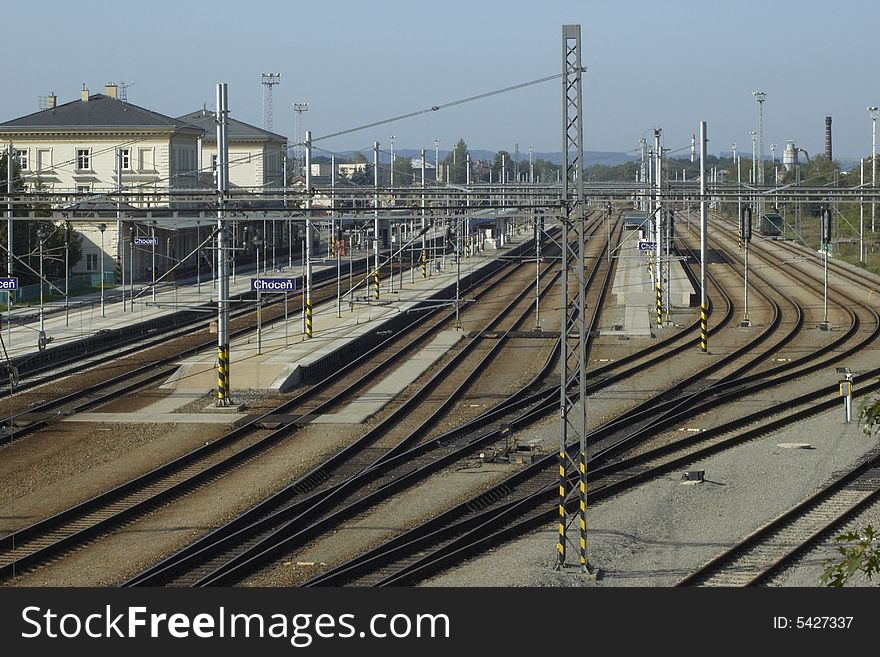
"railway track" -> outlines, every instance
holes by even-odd
[[[210,309],[207,305],[203,311],[189,313],[185,320],[179,322],[175,315],[142,329],[132,329],[133,335],[115,341],[110,331],[106,342],[80,349],[69,346],[72,355],[63,355],[64,348],[52,353],[49,359],[41,359],[41,363],[28,370],[26,376],[15,385],[12,399],[7,386],[0,389],[0,398],[13,400],[20,393],[109,364],[117,371],[126,358],[131,358],[129,371],[118,379],[138,375],[147,363],[161,367],[177,359],[184,358],[200,350],[215,347],[216,338],[203,339],[192,345],[194,332],[207,329],[211,320]],[[315,298],[318,303],[335,295],[335,277],[331,280],[329,270],[322,270],[315,275]],[[262,306],[263,320],[267,325],[283,317],[284,295],[273,295]],[[232,327],[252,324],[255,311],[253,307],[234,307],[231,313]],[[169,341],[178,341],[187,345],[185,349],[157,358],[151,356],[151,349],[158,348],[167,354]],[[51,405],[45,408],[27,408],[27,413],[49,412],[54,409]],[[366,258],[356,262],[359,272],[365,272],[368,264]],[[236,335],[246,333],[246,329],[236,330]],[[5,365],[0,364],[0,381],[3,377],[2,370]],[[117,381],[109,381],[109,385],[116,385]],[[287,295],[289,299],[297,295]]]
[[[413,398],[355,443],[316,468],[285,490],[130,581],[126,585],[198,585],[239,564],[247,561],[275,541],[281,533],[308,523],[310,533],[317,531],[323,525],[315,520],[324,509],[332,511],[336,503],[352,491],[354,481],[358,482],[354,497],[374,498],[389,491],[388,485],[399,484],[416,463],[411,457],[405,462],[396,457],[413,444],[423,467],[437,466],[437,453],[445,454],[454,453],[467,438],[466,432],[459,430],[428,438],[430,427],[458,396],[465,386],[473,383],[487,365],[503,349],[506,337],[489,341],[494,345],[470,370],[465,380],[446,396],[442,407],[401,437],[395,430],[395,423],[407,417],[415,408],[420,399]],[[498,325],[500,320],[518,308],[516,316],[503,333],[508,333],[528,316],[532,309],[531,285],[518,295],[491,321],[486,330]],[[498,413],[491,410],[466,424],[470,427],[482,427]],[[448,372],[438,372],[434,379],[447,378],[460,363],[450,362]],[[556,272],[542,290],[544,295],[554,285],[560,275]],[[380,478],[368,482],[357,475],[367,471]],[[484,342],[475,338],[470,344],[475,348]],[[548,358],[542,372],[550,367],[552,359]],[[382,450],[373,446],[380,442],[386,445]],[[430,382],[423,388],[427,393],[433,386]],[[395,441],[388,433],[399,436]],[[332,522],[325,518],[323,524]]]
[[[10,577],[12,573],[44,561],[187,491],[202,485],[244,463],[291,433],[296,428],[292,422],[272,431],[263,429],[262,424],[268,415],[290,413],[339,382],[339,374],[350,374],[367,362],[374,359],[362,374],[331,398],[309,409],[311,414],[332,407],[337,398],[344,398],[354,386],[368,383],[375,369],[389,366],[392,360],[402,358],[425,339],[417,340],[399,333],[390,337],[339,372],[325,379],[272,411],[239,427],[217,440],[134,480],[54,516],[1,538],[0,577]],[[487,290],[503,279],[503,263],[488,267],[472,282],[473,286],[484,284]],[[451,313],[435,311],[426,315],[450,321]],[[401,349],[395,341],[407,337],[411,339],[407,349]],[[426,334],[434,333],[444,323],[437,318]],[[472,285],[466,280],[466,290]]]
[[[178,312],[167,316],[144,322],[137,322],[127,327],[103,331],[63,345],[57,345],[44,351],[15,358],[9,363],[0,363],[0,381],[10,381],[10,366],[15,368],[13,395],[71,376],[108,363],[117,363],[121,359],[143,353],[152,347],[167,346],[168,340],[191,336],[194,331],[207,328],[216,307],[206,303],[202,308]],[[335,297],[336,272],[333,267],[316,271],[313,277],[313,304]],[[261,308],[267,323],[280,318],[285,296],[292,298],[299,295],[271,295],[270,299],[263,298]],[[256,312],[255,308],[249,306],[238,308],[232,303],[231,320],[252,320]],[[373,255],[351,261],[353,275],[363,275],[370,269]],[[232,297],[234,302],[253,298],[254,292],[246,292]],[[8,382],[0,390],[0,399],[11,397],[10,388]],[[204,340],[199,348],[211,348],[215,341]],[[390,268],[386,263],[383,270]],[[133,369],[142,367],[137,364]]]
[[[771,521],[717,556],[700,568],[678,582],[676,586],[734,587],[757,586],[767,581],[772,575],[804,553],[815,543],[828,535],[855,514],[880,500],[880,453],[875,449],[870,455],[854,468],[817,492],[790,510]]]
[[[511,477],[480,496],[476,496],[440,516],[393,539],[369,552],[309,581],[308,585],[379,585],[408,584],[420,580],[491,546],[553,520],[556,514],[553,502],[556,497],[555,458],[549,456],[544,464],[530,466],[535,474],[532,487],[523,487],[525,472]],[[589,458],[591,500],[595,500],[621,491],[674,468],[682,468],[692,461],[756,437],[836,405],[838,401],[826,391],[821,394],[808,395],[777,407],[752,414],[703,433],[677,441],[638,456],[609,462],[600,451]],[[741,430],[751,424],[805,404],[807,407],[757,428]],[[863,395],[880,386],[875,385],[863,390]],[[599,432],[592,432],[590,442],[598,438]]]

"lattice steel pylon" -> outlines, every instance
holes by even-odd
[[[585,385],[586,379],[585,234],[584,225],[582,79],[580,25],[562,25],[563,64],[563,150],[564,172],[562,183],[562,304],[560,378],[560,404],[561,426],[559,457],[559,529],[556,570],[568,567],[566,560],[567,545],[571,542],[578,552],[578,571],[589,572],[586,544],[586,437],[587,425]],[[574,545],[568,532],[577,519],[578,543]],[[574,263],[569,264],[569,253],[573,239],[576,244],[573,251]],[[573,272],[577,286],[570,285],[569,277]],[[576,502],[577,509],[573,512],[568,510]]]
[[[281,82],[281,73],[261,73],[261,82],[263,86],[263,129],[271,132],[273,129],[273,87]]]

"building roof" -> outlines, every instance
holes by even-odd
[[[228,122],[228,135],[230,140],[245,141],[275,141],[288,142],[287,137],[257,127],[229,117]],[[178,120],[200,127],[205,130],[204,142],[216,142],[216,113],[202,109],[182,116]]]
[[[110,97],[103,94],[92,94],[87,102],[77,100],[31,114],[0,124],[0,131],[6,132],[25,131],[45,131],[79,129],[84,130],[107,129],[151,129],[202,131],[200,127]]]

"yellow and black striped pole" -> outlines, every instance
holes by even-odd
[[[423,249],[421,253],[421,269],[423,278],[427,278],[427,262],[426,251]]]
[[[380,299],[380,280],[379,273],[378,269],[374,271],[374,294],[376,299]]]
[[[310,296],[306,298],[305,305],[305,320],[306,338],[311,338],[313,334],[312,313],[312,304]]]
[[[566,497],[566,480],[565,476],[566,468],[566,451],[560,450],[559,477],[559,516],[557,552],[557,567],[562,569],[565,565],[566,539],[566,527],[565,529],[566,517],[565,505]]]
[[[230,397],[229,382],[229,349],[228,345],[218,346],[218,405],[227,405]]]
[[[659,271],[656,286],[656,299],[657,321],[657,326],[658,328],[662,327],[662,290],[659,277]]]
[[[121,282],[123,279],[123,268],[121,258],[117,258],[115,265],[115,278],[116,282]]]
[[[580,477],[579,486],[580,510],[579,516],[580,530],[580,543],[579,558],[581,570],[586,572],[587,568],[586,535],[586,516],[587,500],[586,477],[586,459],[585,452],[581,450],[579,464]]]
[[[707,352],[708,344],[708,334],[707,323],[708,309],[707,304],[701,304],[700,315],[700,346],[701,352]]]

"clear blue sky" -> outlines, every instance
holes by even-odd
[[[54,91],[62,103],[77,98],[83,81],[95,93],[108,81],[133,81],[129,101],[172,116],[213,105],[216,82],[228,82],[232,116],[260,126],[262,107],[261,72],[282,72],[282,83],[274,89],[275,130],[294,138],[293,101],[310,103],[304,123],[315,137],[560,72],[562,23],[581,23],[585,67],[585,147],[590,150],[629,151],[655,127],[662,127],[667,148],[688,147],[700,120],[708,121],[711,153],[729,149],[734,141],[742,152],[749,151],[757,114],[752,91],[765,90],[765,154],[777,142],[777,158],[788,138],[814,154],[824,149],[824,114],[833,115],[835,157],[852,159],[870,153],[870,120],[865,106],[880,105],[880,73],[866,56],[880,29],[880,3],[869,0],[728,0],[724,2],[617,0],[447,0],[439,2],[384,0],[204,2],[154,0],[138,3],[45,0],[41,3],[5,2],[0,50],[5,66],[0,107],[0,122],[37,110],[39,97]],[[435,136],[445,149],[462,136],[471,148],[512,150],[517,141],[524,158],[530,144],[537,151],[561,151],[561,83],[553,82],[315,144],[332,151],[369,147],[377,139],[385,150],[393,133],[396,147],[433,149]]]

